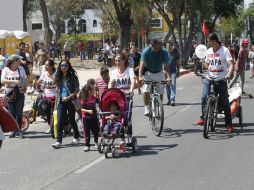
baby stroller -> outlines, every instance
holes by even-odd
[[[106,91],[102,94],[100,104],[100,108],[101,112],[99,113],[100,121],[100,127],[101,135],[102,133],[107,122],[105,118],[105,117],[114,114],[118,115],[123,118],[122,119],[120,130],[118,134],[114,135],[110,134],[106,135],[102,135],[98,143],[98,149],[99,153],[105,153],[105,157],[108,158],[110,154],[113,158],[120,154],[120,152],[125,152],[125,147],[130,148],[134,154],[137,150],[137,141],[136,137],[132,137],[131,113],[132,109],[132,97],[130,96],[128,102],[128,96],[123,92],[120,89],[112,88]],[[119,109],[116,114],[109,111],[109,104],[113,102],[117,102]],[[123,140],[124,144],[115,143],[115,140],[119,138],[120,138],[127,140],[128,141],[124,141]]]
[[[230,106],[231,106],[231,115],[232,119],[237,118],[239,119],[239,125],[241,128],[242,130],[243,126],[243,113],[242,109],[241,102],[242,89],[240,87],[236,86],[236,87],[231,88],[228,90]],[[217,121],[224,121],[225,116],[224,115],[223,113],[217,115]]]

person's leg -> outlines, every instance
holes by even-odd
[[[57,137],[57,142],[62,143],[63,125],[64,127],[65,118],[67,117],[67,113],[66,106],[62,103],[64,102],[60,102],[57,107],[58,123],[57,134],[58,132]]]
[[[97,119],[93,119],[92,121],[91,130],[93,134],[94,138],[94,142],[97,144],[98,143],[99,131],[99,124],[98,126],[99,122]]]
[[[65,60],[67,60],[67,51],[64,51]]]
[[[105,134],[109,134],[110,124],[107,124],[105,125],[103,130]]]
[[[243,93],[244,92],[244,88],[245,78],[245,71],[244,70],[239,72],[240,78],[240,85],[242,89]]]
[[[21,95],[20,99],[16,102],[15,107],[16,105],[16,110],[17,122],[19,126],[19,127],[21,131],[22,125],[22,119],[24,104],[25,98],[24,94],[21,94]]]
[[[235,72],[234,78],[230,81],[229,88],[232,88],[235,82],[238,80],[239,74],[238,72]]]
[[[229,95],[228,94],[227,83],[228,82],[224,81],[222,82],[221,82],[219,86],[220,98],[220,102],[223,107],[225,116],[225,122],[227,126],[233,125],[232,124],[232,122],[231,113],[229,99],[228,100]]]
[[[148,115],[149,114],[150,106],[150,96],[151,84],[144,84],[143,89],[144,94],[143,95],[143,99],[145,110],[145,115]],[[152,80],[149,73],[147,71],[144,76],[144,81],[150,81]]]
[[[74,133],[74,138],[77,139],[79,138],[79,132],[77,124],[75,120],[75,115],[76,111],[74,105],[73,106],[72,102],[68,102],[66,106],[67,106],[68,114],[70,123],[73,129]]]
[[[201,119],[204,119],[204,115],[206,103],[207,98],[210,93],[211,89],[211,82],[207,79],[205,79],[203,85],[204,83],[203,88],[201,100],[201,105],[202,103],[201,110]]]
[[[16,113],[16,103],[15,102],[13,103],[8,103],[8,110],[11,115],[12,115],[15,120],[17,120]],[[15,134],[19,131],[13,131],[15,132],[11,132],[9,136],[9,138],[11,138],[15,137]]]
[[[91,123],[91,119],[87,118],[83,118],[83,123],[84,131],[85,135],[84,133],[85,137],[84,135],[85,141],[85,146],[91,147],[90,146],[90,131]]]
[[[170,100],[171,94],[171,84],[166,84],[166,90],[168,102],[168,104],[171,104]]]
[[[250,61],[250,78],[253,78],[253,65]]]
[[[170,88],[171,92],[170,100],[173,104],[175,102],[176,90],[176,73],[172,73],[172,77],[171,86],[170,84],[171,90]]]

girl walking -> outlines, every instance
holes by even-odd
[[[85,146],[84,151],[86,152],[90,150],[90,132],[91,130],[94,136],[95,147],[96,149],[98,148],[98,144],[99,126],[99,122],[97,117],[96,104],[97,102],[98,104],[98,100],[95,95],[95,90],[94,86],[90,84],[86,84],[82,89],[80,94],[79,92],[79,98],[81,99],[81,103],[82,119],[84,129],[85,137]]]

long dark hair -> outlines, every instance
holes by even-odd
[[[83,100],[87,100],[89,97],[89,91],[91,91],[94,87],[94,86],[90,84],[86,84],[81,90],[81,99]]]
[[[11,66],[14,62],[14,60],[8,60],[6,66],[6,67],[10,68]]]
[[[212,41],[215,40],[220,46],[221,44],[221,43],[218,37],[215,33],[211,33],[210,35],[209,33],[208,39]]]
[[[71,65],[71,63],[67,60],[62,60],[59,64],[57,70],[55,81],[55,84],[60,84],[63,78],[63,73],[61,69],[61,64],[64,63],[68,64],[68,68],[67,75],[66,77],[68,78],[72,76],[76,76],[78,78],[76,71],[75,71]]]
[[[48,59],[48,63],[51,68],[52,66],[53,74],[56,70],[55,65],[55,63],[51,58],[49,61]]]

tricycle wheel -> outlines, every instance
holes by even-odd
[[[109,158],[109,154],[111,153],[110,147],[108,146],[106,146],[105,149],[105,158]]]
[[[27,115],[23,113],[22,118],[22,125],[21,130],[22,132],[26,131],[29,127],[29,122],[30,124],[29,119]]]
[[[132,147],[132,152],[135,153],[137,152],[137,141],[136,137],[132,137],[132,141],[131,139],[132,143],[131,141]]]
[[[241,128],[242,130],[243,128],[243,113],[242,108],[240,105],[238,109],[239,117],[239,124]]]
[[[102,138],[100,138],[98,142],[98,151],[100,154],[103,153],[104,147],[104,139]]]

